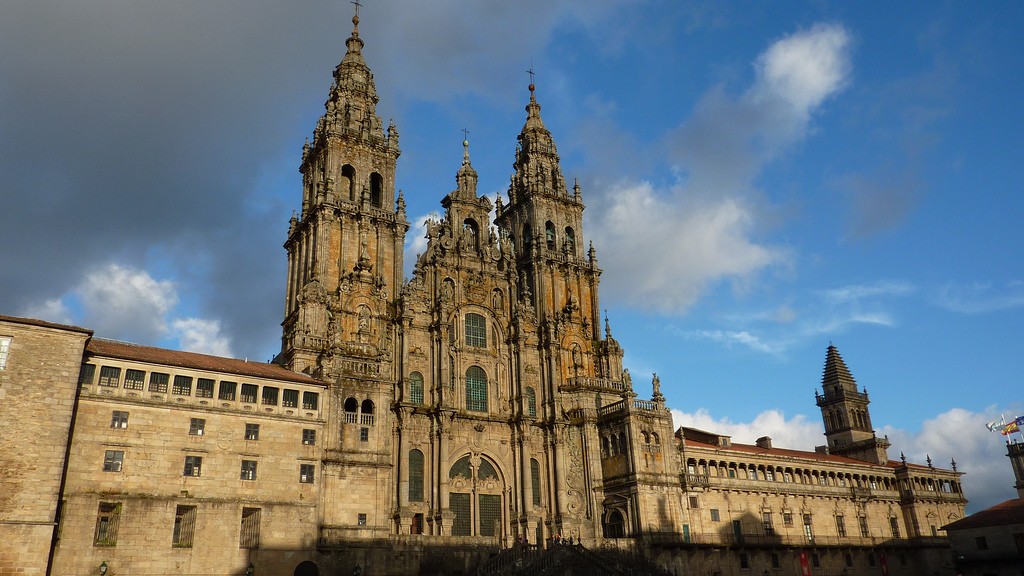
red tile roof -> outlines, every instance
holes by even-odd
[[[1006,501],[951,523],[942,528],[948,531],[953,530],[970,529],[975,528],[1004,526],[1014,524],[1024,524],[1024,500],[1018,498]]]
[[[117,341],[94,338],[86,346],[86,355],[92,355],[169,365],[179,367],[229,373],[239,375],[274,379],[325,386],[325,382],[316,379],[306,374],[295,372],[275,364],[256,362],[146,346]]]

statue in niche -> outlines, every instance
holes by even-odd
[[[370,311],[368,307],[364,305],[360,305],[358,311],[357,340],[362,343],[367,342],[370,332]]]

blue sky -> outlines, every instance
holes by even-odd
[[[526,69],[533,67],[543,118],[556,139],[566,177],[579,179],[586,205],[584,236],[594,244],[602,269],[602,301],[641,396],[649,394],[649,373],[657,372],[677,422],[731,433],[742,443],[768,433],[779,446],[808,449],[824,442],[814,397],[829,342],[836,344],[858,382],[869,390],[875,428],[914,461],[959,462],[973,511],[1015,495],[1001,439],[981,426],[993,417],[1024,414],[1017,390],[1024,365],[1020,326],[1024,317],[1022,135],[1024,5],[1017,2],[967,3],[676,2],[664,1],[428,2],[364,0],[360,30],[381,97],[377,114],[397,122],[403,151],[397,177],[412,219],[428,215],[454,186],[466,128],[481,194],[505,194],[528,93]],[[18,248],[0,253],[1,312],[85,325],[107,337],[263,360],[279,349],[287,219],[300,203],[299,154],[319,115],[351,25],[351,4],[313,0],[269,6],[234,0],[171,3],[14,1],[0,21],[0,198],[0,242]],[[423,241],[415,225],[408,236],[408,264]]]

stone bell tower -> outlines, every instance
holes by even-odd
[[[832,344],[828,347],[822,381],[822,394],[816,394],[816,402],[821,410],[829,452],[882,465],[888,461],[887,449],[890,445],[888,439],[878,439],[872,427],[868,406],[870,402],[866,390],[858,392],[856,382],[836,348]]]
[[[404,235],[408,228],[402,197],[395,198],[395,166],[399,155],[398,134],[393,122],[385,130],[375,108],[378,100],[372,72],[364,61],[356,14],[344,57],[335,70],[325,109],[314,130],[312,142],[304,144],[300,169],[303,185],[301,215],[291,217],[287,242],[288,269],[282,351],[277,361],[290,368],[333,381],[350,368],[367,375],[386,374],[393,355],[393,333],[390,309],[401,286]]]

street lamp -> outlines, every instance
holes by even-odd
[[[253,576],[254,572],[254,565],[251,561],[246,569],[245,576]]]
[[[108,570],[108,566],[106,562],[102,561],[100,566],[99,567],[99,573],[101,576],[105,576],[106,575]]]

